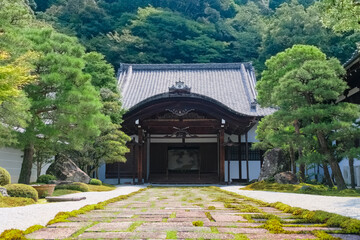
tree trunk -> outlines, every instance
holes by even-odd
[[[303,182],[305,181],[305,171],[306,167],[305,163],[301,163],[300,166],[299,170],[300,174],[300,181]],[[295,128],[296,135],[299,136],[300,136],[300,129],[299,122],[300,121],[296,120],[295,119],[293,124]],[[301,158],[303,156],[302,147],[299,147],[298,150],[299,158]]]
[[[350,175],[351,179],[351,188],[354,189],[355,189],[356,185],[355,187],[355,178],[354,163],[354,158],[350,157],[352,158],[349,158]]]
[[[37,172],[37,177],[38,179],[41,174],[42,165],[42,161],[40,160],[36,162]]]
[[[26,145],[24,151],[24,155],[21,170],[18,182],[20,183],[29,184],[30,182],[32,168],[34,152],[34,144],[32,143],[30,143]]]
[[[324,154],[329,158],[329,163],[335,178],[336,183],[338,190],[348,189],[347,188],[338,163],[337,160],[336,160],[328,147],[327,141],[326,140],[324,136],[321,132],[317,132],[317,135],[320,146],[323,153]]]
[[[291,165],[292,171],[295,175],[296,173],[296,168],[295,159],[295,155],[294,150],[292,144],[290,144],[289,152],[291,161]]]
[[[326,185],[327,185],[332,188],[334,186],[332,180],[328,169],[328,165],[325,163],[323,163],[324,174]]]

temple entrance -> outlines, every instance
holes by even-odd
[[[219,182],[218,171],[218,157],[217,142],[213,143],[150,143],[150,160],[149,183],[215,183]]]

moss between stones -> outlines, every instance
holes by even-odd
[[[200,221],[194,221],[192,222],[193,226],[198,227],[202,227],[204,225],[203,221],[198,220]]]
[[[119,201],[124,200],[134,195],[143,191],[147,190],[147,188],[144,188],[129,194],[116,197],[97,204],[89,205],[87,205],[83,207],[78,210],[76,210],[69,212],[60,212],[56,215],[54,219],[51,220],[46,224],[49,225],[60,222],[69,222],[66,218],[78,216],[77,215],[85,213],[89,211],[99,209],[103,209],[105,205]],[[14,239],[19,240],[26,239],[24,236],[45,227],[38,225],[34,225],[23,231],[18,229],[14,229],[6,230],[0,235],[0,239]]]
[[[235,193],[226,191],[221,189],[217,187],[208,187],[210,188],[227,194],[236,197],[248,200],[254,202],[263,206],[273,207],[287,213],[290,213],[305,221],[302,222],[315,223],[323,223],[330,227],[340,227],[343,229],[342,233],[355,234],[360,234],[360,220],[347,217],[336,214],[323,211],[312,211],[304,209],[297,207],[292,207],[288,205],[284,204],[280,202],[272,203],[270,204],[259,200],[246,197],[240,195]]]
[[[14,229],[6,230],[0,235],[0,239],[12,239],[21,240],[26,239],[25,236],[27,234],[29,234],[40,229],[44,228],[44,226],[40,225],[34,225],[28,228],[24,231],[18,229]]]
[[[285,233],[285,231],[282,226],[282,225],[279,220],[275,219],[271,219],[267,221],[266,222],[263,226],[263,228],[267,229],[269,232],[274,234]]]

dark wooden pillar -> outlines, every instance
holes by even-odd
[[[220,182],[224,182],[225,180],[224,176],[225,160],[225,154],[224,137],[224,129],[222,128],[219,133],[219,166],[219,180]]]
[[[142,151],[143,161],[143,169],[142,174],[143,172],[142,176],[144,180],[145,183],[147,180],[147,153],[148,149],[147,144],[147,138],[142,140],[144,140],[143,148],[142,146],[143,153]]]
[[[249,148],[248,137],[248,133],[247,131],[245,135],[246,149],[245,147],[246,155],[246,170],[247,178],[247,182],[249,182]]]
[[[143,130],[140,125],[138,128],[138,182],[139,184],[142,183],[143,173]]]
[[[242,177],[242,162],[241,155],[242,157],[241,152],[241,135],[238,135],[238,158],[239,164],[238,168],[240,169],[238,169],[239,173],[239,181],[241,181]]]

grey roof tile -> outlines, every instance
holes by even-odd
[[[202,63],[200,64],[121,64],[118,74],[118,86],[121,92],[123,100],[123,105],[125,109],[130,109],[142,101],[159,94],[168,93],[170,87],[178,81],[183,81],[187,86],[191,87],[191,92],[211,98],[225,105],[237,113],[252,116],[264,116],[272,113],[276,110],[269,108],[261,108],[257,106],[256,111],[252,111],[249,104],[253,102],[257,95],[255,88],[256,81],[253,66],[249,63]]]

